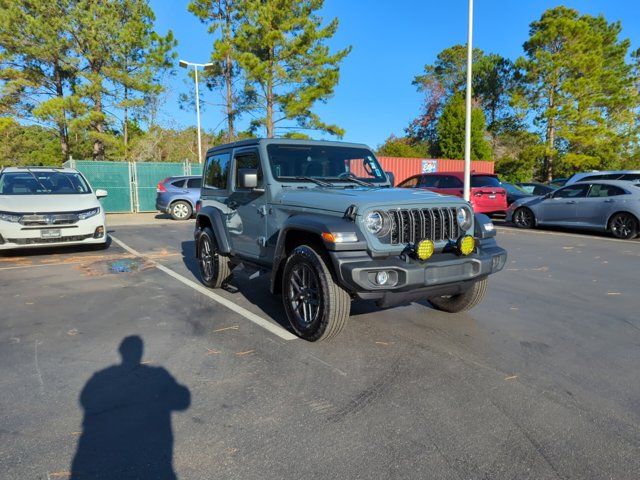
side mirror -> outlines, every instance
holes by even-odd
[[[103,198],[108,196],[108,191],[103,189],[96,189],[95,192],[95,194],[98,199]]]
[[[394,173],[390,171],[385,171],[386,175],[392,187],[396,186],[395,185],[395,177]]]
[[[246,189],[255,189],[258,185],[258,174],[256,169],[243,168],[238,170],[239,182],[240,187]]]

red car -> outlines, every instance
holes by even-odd
[[[496,174],[471,173],[471,191],[470,202],[475,212],[484,214],[505,213],[508,207],[507,202],[507,194]],[[441,194],[463,197],[464,177],[463,172],[437,172],[412,176],[400,183],[397,187],[406,188],[425,188]]]

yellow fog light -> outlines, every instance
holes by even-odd
[[[426,260],[432,256],[434,252],[435,247],[434,243],[430,240],[422,240],[417,244],[415,249],[416,255],[420,260]]]
[[[458,248],[459,252],[463,255],[469,255],[474,251],[475,247],[475,239],[471,236],[467,235],[458,240]]]

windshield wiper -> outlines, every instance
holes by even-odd
[[[328,182],[323,181],[316,178],[304,176],[297,176],[292,178],[295,180],[302,181],[309,181],[321,186],[326,187],[334,187],[334,185]]]
[[[360,179],[352,177],[346,177],[340,180],[347,180],[355,183],[359,185],[368,187],[372,188],[376,187],[370,183]]]
[[[30,169],[30,168],[27,167],[26,169],[36,181],[45,192],[50,193],[52,192],[44,186],[44,185]]]

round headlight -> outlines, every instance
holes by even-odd
[[[471,213],[468,208],[464,207],[457,207],[457,218],[458,224],[462,230],[469,230],[472,224],[472,217]]]
[[[384,212],[378,211],[374,211],[367,214],[364,219],[364,225],[367,230],[371,233],[377,236],[382,237],[388,233],[390,227],[390,223],[387,216]]]

